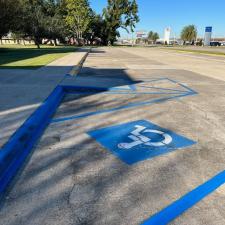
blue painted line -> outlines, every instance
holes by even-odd
[[[129,85],[131,90],[136,91],[137,89],[135,84],[131,84],[133,85]]]
[[[162,80],[166,80],[168,78],[164,77],[160,77],[162,78],[139,78],[144,81],[154,82]]]
[[[190,91],[191,92],[198,94],[197,92],[185,85],[172,79],[169,78],[165,78],[168,80],[174,83],[178,84],[183,87]]]
[[[197,92],[186,86],[174,80],[167,78],[158,78],[160,79],[149,80],[149,82],[154,82],[160,80],[168,80],[172,82],[181,86],[187,90],[185,91],[175,89],[165,88],[161,88],[149,86],[139,85],[134,85],[136,84],[129,85],[132,91],[137,91],[132,94],[134,94],[138,93],[145,94],[178,94],[175,92],[187,93],[185,92],[189,91],[192,93],[196,93],[197,95]],[[91,94],[94,92],[106,92],[109,94],[131,94],[133,93],[131,92],[117,92],[112,90],[127,90],[129,89],[117,88],[107,88],[103,87],[87,86],[63,86],[66,92],[71,93],[79,94],[80,91],[85,94]],[[142,87],[151,88],[161,90],[175,91],[173,92],[140,92],[137,90],[137,86]],[[86,91],[87,89],[92,90],[90,91]]]
[[[130,91],[132,89],[128,88],[109,88],[108,91],[120,91],[118,90],[125,91]]]
[[[153,79],[142,79],[149,82],[154,82],[162,80],[167,80],[179,85],[183,87],[189,91],[194,93],[197,94],[199,93],[197,92],[196,91],[181,83],[169,78],[165,77],[157,79],[155,79],[151,80]]]
[[[76,86],[64,85],[62,86],[65,92],[67,93],[71,93],[79,91],[83,91],[84,92],[88,90],[91,90],[91,92],[99,92],[108,91],[108,88],[103,87],[87,86]]]
[[[190,93],[186,91],[180,92],[130,92],[132,91],[128,92],[119,92],[111,91],[107,92],[109,91],[105,92],[94,92],[88,91],[90,92],[78,91],[74,91],[70,93],[75,94],[102,94],[109,95],[113,94],[128,95],[128,94],[131,95],[140,95],[155,94],[171,94],[186,93]]]
[[[119,87],[111,87],[108,90],[110,91],[114,91],[114,90],[126,90],[127,92],[128,90],[133,90],[131,88],[130,85],[124,85]],[[127,86],[127,88],[125,88],[125,86]],[[124,86],[124,87],[123,86]]]
[[[167,97],[161,98],[156,99],[144,102],[139,102],[133,103],[126,105],[117,107],[110,109],[99,110],[86,113],[78,115],[67,117],[61,118],[57,118],[52,120],[52,123],[55,123],[62,122],[70,120],[74,120],[86,117],[100,114],[105,113],[116,111],[124,109],[136,107],[138,106],[149,105],[166,101],[179,98],[184,97],[191,95],[193,95],[196,93],[191,93],[187,92],[189,93],[179,94],[181,95]]]
[[[146,81],[150,82],[154,82],[164,80],[172,81],[171,82],[179,85],[189,91],[193,93],[198,94],[198,92],[196,92],[196,91],[181,83],[169,78],[165,77],[164,78],[154,79],[143,79]],[[172,89],[171,90],[177,91],[179,90]],[[169,88],[168,90],[170,90]]]
[[[187,86],[183,84],[180,83],[178,84],[184,87],[190,91],[191,92],[198,94],[199,93],[195,91]]]
[[[15,175],[31,151],[33,146],[42,134],[44,130],[48,125],[51,120],[51,118],[61,101],[64,95],[63,87],[57,86],[54,90],[44,102],[38,108],[24,123],[10,138],[6,144],[1,148],[0,153],[0,197],[2,197],[5,190],[7,186]]]
[[[181,90],[166,88],[162,88],[150,86],[139,85],[138,87],[142,87],[152,89],[164,90],[168,91],[169,90],[179,92],[187,92],[187,90]]]
[[[65,92],[70,93],[76,92],[78,91],[87,92],[87,89],[91,90],[91,92],[100,92],[100,91],[104,92],[109,91],[114,89],[112,88],[103,87],[89,86],[76,86],[64,85],[63,87],[65,91]],[[152,82],[153,82],[161,80],[167,80],[179,85],[183,87],[187,90],[193,93],[196,93],[197,95],[197,92],[188,87],[187,86],[180,83],[176,81],[169,78],[160,78],[158,79],[150,79],[147,81]],[[129,85],[133,91],[137,89],[135,84],[130,84],[132,85]],[[177,91],[177,92],[180,90],[173,89],[169,89],[163,88],[161,89]],[[160,89],[162,88],[158,88],[156,89]],[[182,92],[181,90],[180,92]]]
[[[199,186],[195,189],[188,193],[159,212],[154,215],[140,225],[165,225],[169,223],[179,216],[187,210],[196,204],[208,195],[225,183],[225,170],[224,170],[206,182]]]

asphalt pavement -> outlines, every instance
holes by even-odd
[[[29,161],[15,184],[6,196],[5,201],[0,210],[0,224],[9,225],[70,225],[96,225],[137,225],[147,220],[158,212],[225,169],[225,154],[224,150],[225,138],[225,63],[223,59],[219,61],[213,57],[203,56],[197,59],[195,55],[169,52],[165,50],[153,48],[94,48],[89,55],[77,77],[69,77],[63,80],[62,85],[79,86],[84,88],[78,89],[73,93],[67,94],[41,139],[37,145]],[[225,186],[223,185],[214,191],[174,220],[170,224],[183,225],[191,224],[196,225],[225,225]],[[93,91],[94,87],[100,91]]]

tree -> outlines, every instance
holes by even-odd
[[[152,31],[151,30],[148,34],[148,40],[153,40],[152,37],[153,39],[154,32]]]
[[[17,18],[18,22],[13,26],[12,31],[16,33],[18,32],[22,33],[26,36],[28,36],[34,39],[34,41],[38,48],[40,48],[41,39],[44,37],[45,32],[46,20],[46,16],[44,12],[44,4],[45,0],[20,0],[20,8],[19,10],[20,12]]]
[[[148,40],[153,42],[154,44],[158,38],[159,40],[159,34],[156,32],[150,31],[148,34]]]
[[[12,26],[15,21],[13,18],[15,18],[15,14],[17,13],[17,10],[19,2],[18,0],[0,0],[0,39],[9,32]]]
[[[11,38],[15,41],[17,41],[17,44],[20,44],[20,39],[22,39],[23,41],[23,45],[25,45],[25,41],[24,41],[25,34],[20,32],[21,31],[17,31],[12,33],[11,34]]]
[[[18,0],[20,4],[17,5],[18,12],[16,16],[17,21],[11,26],[11,30],[14,34],[14,37],[29,37],[33,39],[39,49],[43,38],[53,39],[56,45],[56,39],[63,37],[64,33],[64,27],[65,27],[63,18],[60,10],[61,2],[60,0]]]
[[[81,42],[79,41],[83,38],[83,34],[87,29],[89,25],[91,18],[91,9],[87,0],[65,0],[65,4],[66,12],[65,21],[67,25],[69,30],[70,30],[71,34],[77,38],[79,43]]]
[[[184,41],[184,45],[186,41],[188,41],[192,43],[193,44],[196,39],[197,35],[197,27],[196,29],[195,25],[187,25],[189,26],[185,26],[182,31],[181,34],[181,39]]]
[[[106,8],[104,8],[103,13],[103,18],[105,21],[105,31],[107,35],[105,40],[103,40],[104,44],[107,44],[109,41],[112,45],[116,41],[116,37],[120,35],[118,31],[119,28],[122,28],[129,32],[129,29],[132,33],[134,31],[135,25],[139,20],[138,13],[138,6],[135,0],[108,0],[108,4]]]
[[[84,38],[91,43],[92,45],[94,41],[97,41],[98,43],[102,43],[102,39],[103,40],[107,39],[106,26],[106,22],[101,16],[96,14],[93,11],[91,17],[91,19],[88,28],[84,34]]]
[[[155,32],[152,37],[153,43],[155,44],[157,40],[158,38],[159,40],[159,34],[156,32]]]
[[[44,3],[43,8],[44,6],[44,11],[43,9],[46,18],[45,21],[46,21],[44,25],[45,35],[45,37],[49,39],[54,41],[54,45],[57,45],[56,39],[60,39],[63,40],[66,35],[66,26],[65,22],[63,18],[63,13],[62,9],[63,5],[62,6],[62,1],[58,0],[59,1],[53,0],[45,0]]]

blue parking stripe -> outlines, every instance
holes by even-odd
[[[109,95],[113,94],[126,95],[141,95],[158,94],[167,94],[167,95],[172,94],[176,94],[183,93],[181,94],[189,93],[189,90],[188,92],[186,91],[177,91],[171,92],[173,91],[169,92],[141,92],[128,92],[122,91],[124,92],[116,91],[110,91],[102,92],[86,91],[74,91],[70,93],[73,94],[81,94],[79,95],[88,94],[102,94]]]
[[[165,225],[172,221],[183,213],[190,208],[196,204],[208,195],[225,183],[225,170],[224,170],[206,182],[199,186],[195,189],[188,193],[159,212],[154,215],[140,225]]]
[[[168,78],[165,78],[168,80],[176,84],[178,84],[191,92],[198,93],[194,91],[194,90],[187,86],[172,79]]]
[[[133,103],[126,105],[117,107],[110,109],[106,109],[94,111],[82,114],[67,117],[61,118],[57,118],[52,120],[52,123],[65,122],[63,121],[74,120],[81,118],[87,117],[100,114],[105,113],[116,111],[129,108],[145,105],[149,105],[166,101],[178,98],[185,97],[190,95],[194,95],[198,94],[197,92],[185,86],[174,80],[172,80],[168,78],[161,78],[157,79],[150,79],[149,82],[153,82],[161,80],[168,80],[179,85],[180,85],[186,89],[188,91],[183,91],[173,90],[176,92],[139,92],[135,91],[136,87],[136,85],[129,85],[132,86],[133,92],[131,91],[127,92],[123,92],[107,91],[110,89],[99,87],[90,87],[68,86],[64,86],[64,88],[67,93],[80,94],[94,94],[92,93],[101,94],[135,94],[133,95],[142,94],[175,94],[175,96],[170,96],[156,99],[144,102],[139,102]],[[84,90],[89,89],[93,91],[81,91]],[[181,93],[178,95],[176,94]]]
[[[166,77],[156,78],[145,78],[141,77],[138,79],[141,79],[143,81],[154,82],[164,80],[168,79]]]
[[[138,85],[138,87],[142,87],[151,89],[164,90],[168,91],[168,90],[172,91],[181,92],[186,92],[190,90],[181,90],[166,88],[162,88],[150,86]]]
[[[71,116],[70,117],[58,118],[52,120],[52,123],[64,122],[65,121],[72,120],[76,120],[77,119],[86,117],[100,114],[105,113],[116,111],[124,109],[131,108],[139,106],[155,104],[155,103],[159,103],[170,100],[177,99],[182,97],[191,96],[189,95],[193,95],[196,93],[192,93],[188,92],[187,93],[181,94],[179,95],[166,97],[162,98],[154,99],[149,101],[143,102],[138,102],[122,106],[117,107],[110,109],[106,109],[94,111],[82,114]]]
[[[41,136],[45,129],[49,124],[54,113],[61,102],[65,94],[62,86],[57,86],[44,102],[37,109],[24,123],[10,138],[6,144],[0,149],[0,200],[7,186],[18,171],[30,153],[34,145]]]
[[[131,90],[136,91],[136,85],[134,84],[130,85],[129,85]]]

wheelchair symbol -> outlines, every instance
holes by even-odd
[[[149,146],[155,147],[159,147],[167,145],[171,143],[172,141],[172,137],[168,134],[158,130],[146,129],[146,127],[138,125],[135,126],[136,129],[130,133],[132,134],[128,136],[132,141],[133,142],[127,143],[120,143],[118,144],[118,148],[127,150],[132,148],[138,145],[142,145],[143,144]],[[147,138],[144,134],[146,133],[155,133],[160,135],[164,138],[163,140],[158,142],[153,142],[148,136]]]

